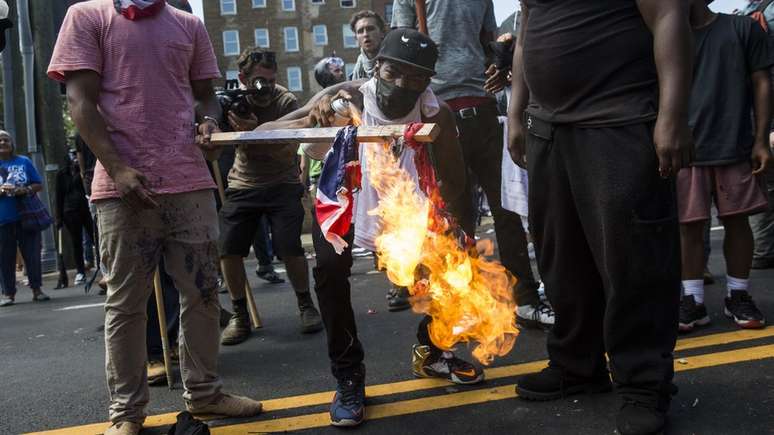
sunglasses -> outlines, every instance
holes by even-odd
[[[256,52],[252,53],[246,58],[238,65],[240,69],[244,67],[250,61],[254,64],[258,64],[262,63],[267,64],[276,64],[276,56],[275,52],[266,52]]]

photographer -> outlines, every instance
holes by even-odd
[[[299,168],[296,145],[237,146],[234,164],[229,173],[226,200],[220,211],[220,234],[219,248],[223,272],[232,300],[234,313],[221,338],[222,345],[233,345],[245,341],[251,333],[246,301],[245,286],[246,277],[243,260],[249,253],[249,249],[262,217],[267,216],[271,227],[273,243],[277,255],[284,261],[289,279],[296,293],[301,319],[302,333],[316,332],[322,330],[322,321],[310,295],[308,266],[301,243],[301,233],[304,211],[301,201],[304,189],[299,180]],[[275,83],[277,67],[275,53],[255,48],[245,50],[238,60],[240,81],[248,92],[247,96],[236,101],[247,101],[247,105],[234,103],[226,116],[229,125],[236,131],[252,130],[264,123],[275,120],[297,109],[298,105],[293,94]]]

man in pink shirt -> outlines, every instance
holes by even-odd
[[[91,194],[97,208],[101,255],[108,269],[105,327],[107,381],[111,400],[109,414],[112,425],[105,434],[138,434],[145,417],[144,409],[148,401],[145,341],[146,303],[151,292],[153,275],[161,257],[181,296],[180,360],[186,406],[190,412],[238,416],[258,415],[261,402],[223,393],[217,371],[219,303],[216,290],[218,225],[212,183],[202,151],[213,152],[209,134],[219,131],[220,110],[210,80],[220,76],[213,50],[203,24],[196,17],[167,6],[163,0],[93,0],[70,7],[59,34],[48,72],[49,77],[66,83],[68,100],[75,125],[98,159]],[[199,120],[198,135],[194,123]]]

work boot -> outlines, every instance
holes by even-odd
[[[310,292],[297,292],[296,295],[298,299],[298,305],[300,313],[301,328],[301,332],[305,334],[318,332],[323,329],[323,325],[320,314],[314,305]]]
[[[612,385],[608,373],[601,373],[597,376],[592,378],[580,378],[569,375],[559,368],[550,366],[539,372],[523,376],[517,380],[516,391],[521,399],[536,401],[546,401],[558,399],[572,395],[584,393],[591,394],[608,392],[612,390]]]
[[[261,402],[246,397],[233,395],[224,393],[220,393],[212,400],[202,403],[197,403],[186,400],[186,408],[191,414],[198,415],[206,414],[209,415],[216,415],[232,417],[249,417],[257,415],[261,412],[262,408]]]
[[[228,323],[221,336],[221,345],[235,345],[243,342],[247,340],[251,333],[251,327],[250,320],[246,305],[246,300],[242,299],[242,300],[232,302],[234,310],[234,313]]]
[[[159,360],[150,360],[147,365],[147,379],[148,385],[153,386],[161,385],[167,383],[167,379],[165,367],[164,362]]]
[[[142,429],[142,425],[134,422],[125,421],[121,421],[114,424],[107,429],[104,433],[104,435],[138,435]]]
[[[619,393],[622,402],[621,407],[616,419],[618,432],[622,435],[644,435],[661,433],[666,423],[666,416],[672,396],[677,393],[677,387],[670,383],[662,393],[629,388],[620,388]]]

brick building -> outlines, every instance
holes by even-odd
[[[313,67],[318,60],[334,52],[345,61],[348,74],[359,53],[355,37],[349,27],[350,17],[359,10],[371,9],[384,16],[388,26],[392,11],[392,0],[203,0],[204,21],[213,44],[221,71],[228,78],[235,78],[238,70],[236,60],[240,52],[247,47],[260,46],[276,52],[279,66],[277,82],[293,91],[303,103],[320,90],[314,78]]]

